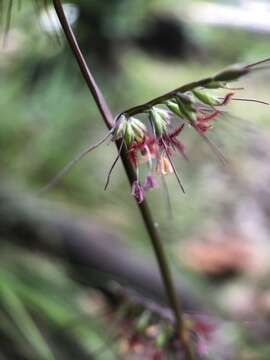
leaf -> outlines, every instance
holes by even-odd
[[[8,284],[9,283],[8,274],[3,274],[8,279],[1,279],[0,286],[0,298],[6,310],[15,323],[22,334],[33,348],[38,354],[39,358],[51,360],[55,359],[53,355],[45,341],[28,312],[25,308],[23,304],[12,289]]]

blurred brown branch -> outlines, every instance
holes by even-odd
[[[32,251],[38,251],[60,259],[66,261],[76,279],[88,285],[105,289],[110,280],[114,280],[126,287],[137,291],[157,302],[163,304],[167,304],[167,300],[157,266],[142,255],[132,252],[113,234],[96,225],[93,220],[77,218],[72,214],[68,214],[66,210],[55,207],[28,194],[20,194],[4,186],[0,188],[0,235],[3,241],[11,241]],[[210,307],[206,303],[207,299],[203,298],[189,288],[184,279],[178,274],[174,276],[177,295],[182,297],[184,311],[200,312],[207,313]]]

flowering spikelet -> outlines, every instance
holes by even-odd
[[[132,116],[128,118],[128,112],[121,115],[118,119],[118,123],[114,131],[114,138],[122,138],[127,149],[129,158],[137,173],[137,177],[132,187],[132,193],[140,204],[144,201],[145,191],[157,187],[157,177],[174,174],[182,190],[184,190],[172,158],[176,153],[180,153],[184,159],[188,159],[183,142],[179,139],[186,125],[188,125],[195,129],[198,133],[212,145],[206,136],[209,130],[214,127],[214,123],[219,119],[223,112],[221,108],[228,105],[231,100],[251,100],[247,99],[238,99],[234,98],[234,92],[230,91],[221,96],[214,91],[228,88],[225,81],[229,81],[234,80],[246,73],[246,69],[242,70],[238,68],[232,68],[221,73],[216,76],[204,86],[195,87],[191,90],[185,92],[175,91],[168,100],[154,106],[150,105],[146,113],[148,117],[144,122]],[[142,183],[140,183],[139,176],[141,172],[141,168],[146,165],[147,169],[147,175]]]
[[[237,80],[253,71],[261,69],[270,59],[266,59],[249,65],[241,66],[232,66],[211,77],[192,83],[188,84],[139,106],[127,110],[119,114],[115,119],[114,125],[108,134],[96,144],[85,149],[73,160],[45,187],[45,192],[52,187],[84,156],[96,148],[110,137],[112,141],[118,141],[118,154],[108,174],[105,189],[109,183],[111,174],[120,156],[121,152],[125,147],[130,161],[136,172],[137,176],[132,186],[132,194],[140,204],[144,201],[145,192],[158,186],[157,177],[174,174],[182,191],[185,192],[173,160],[174,155],[180,153],[183,158],[187,159],[185,147],[179,137],[183,135],[186,125],[193,128],[208,144],[220,159],[224,162],[224,158],[221,153],[208,138],[207,134],[214,126],[224,112],[222,108],[228,105],[232,100],[257,102],[269,105],[268,103],[252,99],[235,98],[231,88],[227,87],[228,82]],[[215,91],[226,91],[223,97]],[[144,116],[143,120],[139,119],[140,115]]]
[[[170,355],[174,359],[184,359],[183,348],[179,342],[178,333],[175,331],[173,315],[169,309],[156,303],[133,290],[116,286],[113,290],[118,306],[118,317],[120,307],[122,316],[119,323],[120,337],[119,351],[126,358],[133,358],[154,360],[159,359],[166,360]],[[218,319],[207,315],[197,314],[184,314],[183,319],[185,323],[187,331],[187,336],[193,348],[196,359],[201,357],[208,356],[212,349],[215,338],[215,332],[220,329],[221,321]]]

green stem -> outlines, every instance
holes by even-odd
[[[138,204],[139,208],[141,214],[152,244],[158,264],[170,305],[175,315],[176,329],[187,360],[192,360],[193,357],[191,348],[188,339],[188,333],[185,326],[180,300],[177,298],[169,266],[166,257],[162,242],[153,221],[151,212],[145,199],[141,204]],[[112,128],[114,120],[109,108],[104,97],[96,83],[95,80],[88,67],[72,30],[65,16],[62,5],[61,0],[53,0],[54,7],[70,47],[73,52],[85,81],[96,103],[108,129]],[[126,150],[122,147],[121,154],[121,159],[131,186],[136,179],[136,175],[128,157]],[[121,140],[115,143],[119,149],[121,145]]]
[[[204,86],[211,82],[215,78],[211,77],[206,78],[202,79],[201,80],[189,83],[175,89],[167,93],[153,99],[143,104],[135,106],[124,111],[119,114],[118,116],[125,114],[129,117],[137,114],[142,113],[148,110],[152,107],[159,104],[171,99],[172,97],[176,96],[176,94],[180,92],[182,93],[193,90],[197,87],[202,86]]]
[[[142,113],[148,110],[153,106],[163,103],[168,100],[169,100],[177,95],[177,93],[184,93],[192,90],[198,87],[203,87],[207,85],[212,82],[221,82],[218,79],[224,78],[224,81],[234,81],[253,70],[260,70],[264,68],[257,65],[261,65],[270,61],[270,58],[266,58],[266,59],[250,64],[243,66],[241,66],[237,69],[226,69],[217,74],[213,76],[207,77],[200,80],[188,83],[181,86],[173,90],[155,98],[145,103],[128,109],[120,113],[118,116],[125,114],[129,117],[137,114]]]

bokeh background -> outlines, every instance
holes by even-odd
[[[156,270],[150,245],[121,164],[116,165],[108,191],[103,191],[108,171],[117,154],[113,144],[104,144],[83,160],[49,192],[39,198],[38,191],[81,150],[104,135],[106,129],[62,34],[50,3],[46,12],[41,3],[24,0],[21,4],[14,1],[9,29],[6,33],[10,2],[3,0],[1,31],[3,45],[0,50],[0,185],[0,232],[1,240],[0,263],[0,359],[45,359],[94,358],[107,359],[132,358],[118,323],[101,315],[113,302],[109,287],[112,279],[129,289],[137,288],[127,274],[144,277],[140,270],[149,263]],[[187,194],[182,193],[173,177],[167,179],[172,209],[170,214],[163,186],[147,194],[156,223],[160,231],[177,281],[181,285],[183,281],[194,297],[205,303],[195,311],[203,315],[205,308],[219,318],[214,340],[208,341],[206,359],[269,359],[270,272],[269,259],[270,173],[269,106],[255,103],[235,101],[225,110],[229,112],[215,124],[210,136],[228,159],[226,166],[219,161],[211,149],[189,128],[182,137],[190,161],[175,158]],[[270,4],[266,1],[93,0],[65,3],[66,12],[89,64],[114,114],[164,93],[185,83],[213,74],[229,64],[253,62],[269,56]],[[270,72],[266,69],[234,84],[245,89],[237,92],[238,97],[268,101]],[[110,256],[106,251],[115,245],[118,255],[118,268],[113,272],[109,266]],[[141,294],[146,297],[150,281],[145,280]],[[135,358],[148,358],[139,347]],[[90,254],[90,260],[79,262],[86,251]],[[81,247],[81,235],[90,241]],[[98,250],[101,242],[105,256]]]

